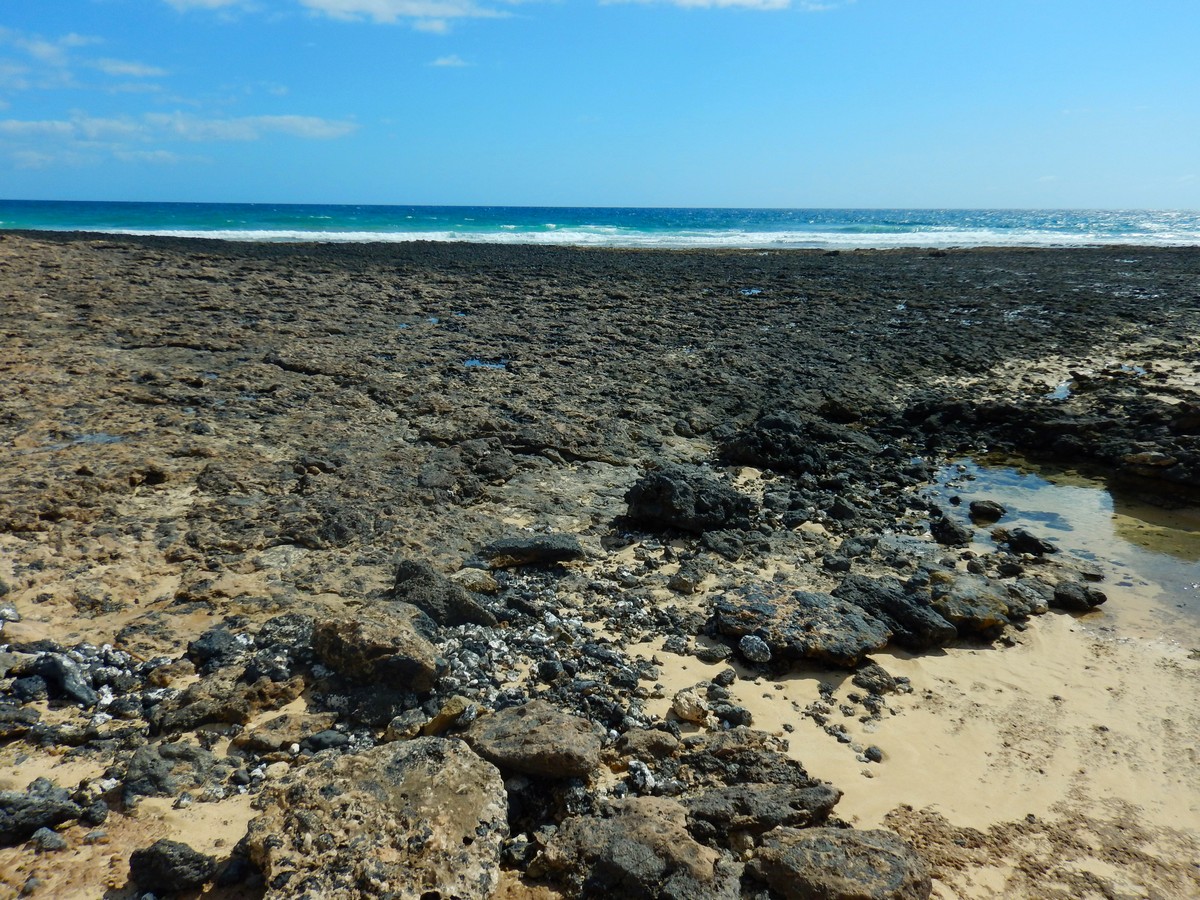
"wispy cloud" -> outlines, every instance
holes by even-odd
[[[183,156],[168,148],[173,142],[187,144],[245,142],[278,136],[307,140],[331,140],[346,136],[358,128],[355,122],[300,115],[269,115],[219,118],[206,118],[179,112],[168,114],[151,113],[135,117],[95,117],[78,111],[62,119],[0,119],[0,149],[17,167],[40,168],[62,164],[77,165],[113,158],[128,162],[168,163],[196,157]]]
[[[224,9],[239,6],[248,6],[246,0],[165,0],[169,5],[179,10],[184,11],[191,9]]]
[[[468,67],[472,64],[466,61],[456,54],[443,56],[436,59],[429,63],[430,66],[437,67]]]
[[[816,0],[600,0],[604,4],[632,3],[668,5],[692,9],[742,9],[764,11],[779,11],[793,9],[808,12],[817,12],[829,10],[855,2],[852,0],[829,0],[823,3]]]
[[[165,69],[137,62],[106,58],[97,60],[93,63],[94,67],[107,74],[118,77],[149,78],[163,77],[169,74]]]
[[[299,0],[302,5],[316,12],[344,20],[368,20],[380,23],[412,22],[419,30],[438,32],[448,30],[449,21],[472,18],[500,18],[509,15],[506,10],[468,0]]]
[[[205,118],[178,113],[168,114],[148,114],[143,119],[150,125],[164,130],[174,136],[189,141],[253,141],[273,133],[308,139],[327,140],[348,135],[357,129],[357,123],[299,115],[271,115],[224,118]]]

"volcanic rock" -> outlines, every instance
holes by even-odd
[[[355,610],[354,616],[345,615],[317,622],[313,634],[313,645],[316,656],[325,666],[352,681],[369,684],[380,683],[424,693],[432,688],[443,666],[436,647],[431,641],[437,626],[425,613],[410,604],[395,602]]]
[[[530,874],[561,883],[570,897],[620,897],[635,900],[674,897],[696,900],[733,900],[739,896],[740,865],[716,851],[695,841],[687,831],[686,809],[676,801],[655,797],[637,797],[611,804],[608,817],[581,816],[567,819],[530,866]]]
[[[452,626],[467,624],[494,626],[497,620],[494,615],[472,598],[463,587],[421,562],[407,560],[399,563],[396,569],[393,596],[395,600],[411,604],[426,613],[439,625]]]
[[[508,833],[506,793],[499,772],[460,741],[423,737],[383,745],[359,754],[321,758],[267,786],[257,804],[263,812],[248,825],[247,846],[251,858],[264,872],[270,897],[320,896],[338,900],[367,897],[490,897],[498,887],[501,846]]]
[[[715,606],[715,624],[719,633],[736,638],[752,633],[763,639],[770,648],[772,655],[787,660],[812,659],[847,667],[856,665],[866,653],[885,647],[892,636],[892,630],[884,623],[853,604],[827,594],[799,591],[781,595],[767,593],[765,587],[749,585],[725,593]]]
[[[163,838],[148,847],[134,851],[130,858],[130,877],[140,890],[156,893],[173,893],[197,888],[213,877],[218,863],[212,856],[200,853],[184,843]]]
[[[625,494],[629,519],[658,528],[673,528],[696,533],[731,527],[746,528],[754,505],[751,499],[719,481],[705,470],[691,467],[669,466],[642,476]]]
[[[881,830],[864,831],[828,828],[799,829],[784,827],[766,834],[747,868],[749,874],[762,880],[787,900],[925,900],[931,895],[932,885],[926,866],[907,843],[893,833]]]
[[[590,722],[579,717],[566,714],[548,702],[535,700],[522,706],[508,708],[476,720],[464,737],[477,753],[503,770],[556,778],[589,777],[599,766],[601,739]]]

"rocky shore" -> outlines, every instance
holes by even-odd
[[[903,710],[914,685],[882,660],[1015,645],[1036,616],[1096,616],[1111,591],[1095,562],[1061,552],[1053,532],[1014,526],[998,502],[960,503],[928,489],[948,460],[1000,451],[1090,467],[1161,504],[1200,499],[1200,259],[1196,250],[659,252],[453,245],[278,245],[12,232],[0,238],[0,369],[0,754],[0,890],[21,896],[895,898],[974,895],[954,882],[964,838],[929,810],[898,810],[888,827],[857,827],[838,813],[844,789],[813,772],[797,729],[828,740],[869,776],[887,754],[860,736]],[[1069,872],[1047,865],[1030,896],[1115,896],[1130,886],[1108,871],[1130,849],[1118,835]],[[1142,866],[1129,896],[1193,896],[1200,888],[1193,820],[1160,866]],[[802,671],[817,693],[763,718],[762,694],[783,693]],[[1200,731],[1195,714],[1178,716],[1184,740]],[[1019,879],[995,895],[1021,896]]]

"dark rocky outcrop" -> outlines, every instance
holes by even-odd
[[[577,536],[570,534],[541,534],[505,538],[486,545],[478,551],[477,555],[491,569],[503,569],[524,566],[544,566],[579,560],[585,555]]]
[[[531,873],[562,885],[569,896],[584,898],[619,897],[642,900],[664,897],[692,898],[696,900],[737,899],[741,866],[728,857],[693,840],[686,827],[687,812],[678,802],[665,798],[643,797],[612,803],[606,817],[574,817],[563,824],[531,866]]]
[[[770,647],[773,658],[790,661],[809,659],[847,667],[855,666],[864,655],[887,645],[893,634],[886,624],[852,603],[827,594],[799,591],[780,593],[761,586],[749,585],[725,593],[715,604],[714,625],[718,633],[735,639],[754,633]]]
[[[129,860],[130,878],[140,890],[161,894],[172,894],[200,887],[212,878],[217,868],[217,861],[214,857],[200,853],[184,843],[167,839],[160,839],[150,846],[134,851]]]
[[[787,900],[925,900],[931,895],[932,885],[927,868],[911,846],[894,833],[882,830],[862,831],[847,829],[819,828],[801,830],[784,827],[767,834],[746,868],[752,876],[762,880]]]
[[[751,499],[723,483],[706,470],[679,466],[669,466],[643,475],[624,496],[628,505],[628,517],[635,522],[654,528],[672,528],[696,533],[733,527],[746,527],[754,505]]]
[[[437,624],[447,626],[474,624],[489,626],[496,624],[496,617],[471,597],[463,587],[436,571],[427,564],[406,559],[396,566],[393,596],[395,600],[411,604],[429,615]]]
[[[897,578],[890,576],[876,579],[861,575],[851,574],[832,592],[833,596],[846,600],[886,623],[893,633],[895,641],[906,649],[918,652],[945,645],[957,638],[957,631],[953,624],[931,605],[928,595],[916,591],[910,592]]]
[[[24,792],[12,791],[0,791],[0,846],[9,846],[23,841],[39,829],[45,827],[53,827],[79,818],[84,812],[83,808],[72,800],[68,792],[45,778],[38,778],[33,781]]]

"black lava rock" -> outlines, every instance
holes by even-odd
[[[747,528],[754,505],[750,498],[727,486],[702,469],[678,466],[671,466],[644,475],[626,492],[629,519],[652,526],[674,528],[695,533],[732,527]]]
[[[217,867],[217,861],[213,857],[200,853],[184,843],[162,839],[147,847],[134,851],[130,858],[130,876],[139,889],[156,893],[166,893],[188,890],[201,886],[213,876]]]

